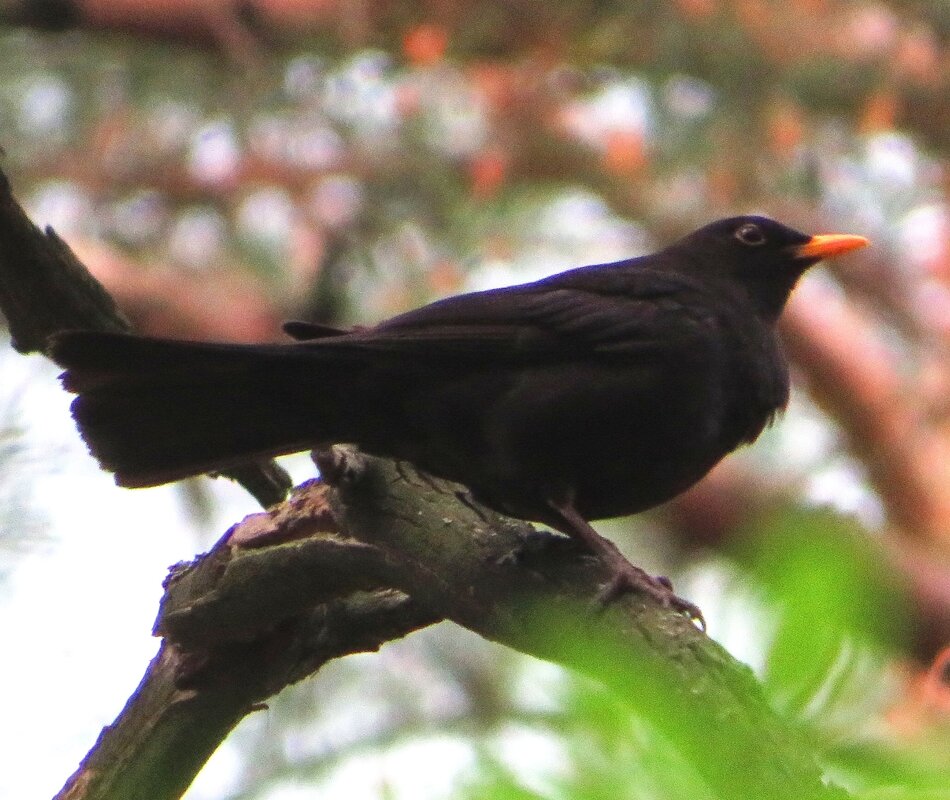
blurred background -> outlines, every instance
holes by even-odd
[[[690,493],[651,513],[599,525],[645,568],[673,576],[677,590],[703,607],[713,636],[756,670],[775,705],[813,741],[830,776],[865,797],[945,798],[950,779],[950,319],[950,5],[944,0],[681,0],[666,2],[265,0],[186,2],[179,0],[0,2],[0,144],[16,195],[39,225],[52,225],[107,287],[142,333],[227,340],[281,340],[280,321],[296,317],[331,324],[369,323],[448,293],[530,280],[569,267],[639,255],[717,217],[754,211],[804,230],[863,234],[874,246],[807,275],[785,316],[783,334],[797,384],[789,411],[754,447],[732,457]],[[334,663],[241,724],[186,795],[192,800],[327,798],[557,797],[704,798],[707,790],[646,723],[585,681],[444,624],[365,656]],[[56,792],[134,688],[157,645],[149,634],[167,565],[193,556],[256,506],[234,486],[205,479],[153,490],[119,491],[83,451],[51,364],[2,347],[0,363],[0,684],[8,688],[0,725],[0,797],[43,798]],[[298,481],[313,475],[306,457],[287,460]]]

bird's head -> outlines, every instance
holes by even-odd
[[[690,274],[711,279],[721,279],[748,292],[759,313],[770,322],[778,317],[796,282],[807,269],[821,260],[837,256],[868,245],[867,238],[846,234],[829,234],[810,236],[768,218],[759,216],[741,216],[716,221],[686,236],[667,249],[676,256],[670,262],[684,265]]]

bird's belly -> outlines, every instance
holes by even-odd
[[[598,519],[633,514],[656,506],[683,492],[707,474],[731,449],[722,447],[707,446],[691,448],[689,452],[675,454],[668,451],[618,451],[614,457],[607,456],[601,460],[601,468],[575,475],[573,485],[574,505],[586,519]]]
[[[536,373],[499,404],[485,438],[493,444],[491,456],[497,475],[488,495],[500,497],[514,513],[531,516],[523,505],[526,498],[536,505],[550,499],[570,499],[584,517],[594,519],[634,513],[664,502],[694,484],[742,440],[738,416],[722,383],[701,369],[662,369],[660,381],[655,370],[641,372],[574,365],[569,375]]]
[[[564,482],[570,485],[576,507],[585,518],[594,519],[631,514],[656,506],[682,492],[699,480],[738,444],[723,436],[723,422],[720,414],[696,412],[689,408],[667,406],[645,425],[619,425],[608,435],[596,435],[584,442],[578,442],[569,467],[561,471]]]
[[[596,519],[634,513],[664,502],[692,485],[749,435],[750,426],[763,425],[768,416],[738,403],[732,373],[715,360],[693,355],[641,367],[579,362],[510,370],[469,372],[435,382],[425,373],[401,375],[398,390],[376,398],[381,407],[400,408],[401,424],[392,426],[389,415],[381,415],[378,430],[365,428],[356,440],[371,452],[409,460],[425,471],[469,485],[478,499],[503,512],[529,519],[545,519],[552,501],[570,500],[585,518]]]

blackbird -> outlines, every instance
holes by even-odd
[[[579,540],[600,557],[612,576],[604,597],[629,589],[646,592],[667,605],[699,618],[697,607],[673,594],[669,582],[634,567],[588,521],[646,510],[686,490],[738,445],[753,441],[789,400],[789,371],[773,328],[797,280],[815,262],[867,245],[866,238],[849,235],[808,236],[765,217],[743,216],[713,222],[652,255],[573,269],[532,283],[449,297],[366,328],[344,330],[298,322],[286,326],[296,343],[248,345],[178,341],[101,332],[62,332],[51,343],[51,355],[64,369],[63,386],[77,395],[71,411],[93,455],[122,487],[151,486],[261,458],[339,442],[355,443],[369,453],[410,461],[426,472],[467,485],[476,499],[505,514],[547,524]]]

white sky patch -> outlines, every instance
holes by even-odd
[[[567,777],[566,772],[571,766],[571,758],[564,744],[556,735],[524,726],[512,725],[506,727],[496,738],[493,748],[498,759],[507,766],[529,790],[543,795],[552,793],[552,780]]]
[[[320,796],[364,798],[387,797],[393,800],[434,800],[450,796],[453,788],[474,764],[474,755],[470,744],[459,737],[437,736],[406,743],[377,754],[358,755],[346,760],[320,787]],[[315,797],[314,788],[311,784],[299,792],[286,794],[287,800]],[[277,792],[268,799],[283,798],[284,794]]]
[[[16,387],[20,422],[28,428],[24,442],[30,456],[32,496],[51,540],[38,543],[34,551],[17,559],[3,587],[3,602],[0,606],[0,635],[4,656],[0,660],[0,684],[17,689],[6,693],[0,730],[0,750],[6,755],[0,775],[0,798],[50,797],[57,792],[95,741],[102,726],[112,722],[139,681],[159,642],[150,634],[168,565],[194,555],[196,536],[175,488],[123,491],[89,458],[68,414],[69,396],[58,387],[56,366],[40,358],[4,357],[4,392]]]
[[[854,516],[864,525],[872,530],[879,530],[885,521],[885,511],[880,500],[867,485],[862,466],[857,462],[849,459],[841,458],[830,464],[810,477],[806,485],[806,500],[816,506],[828,506],[841,513]]]

